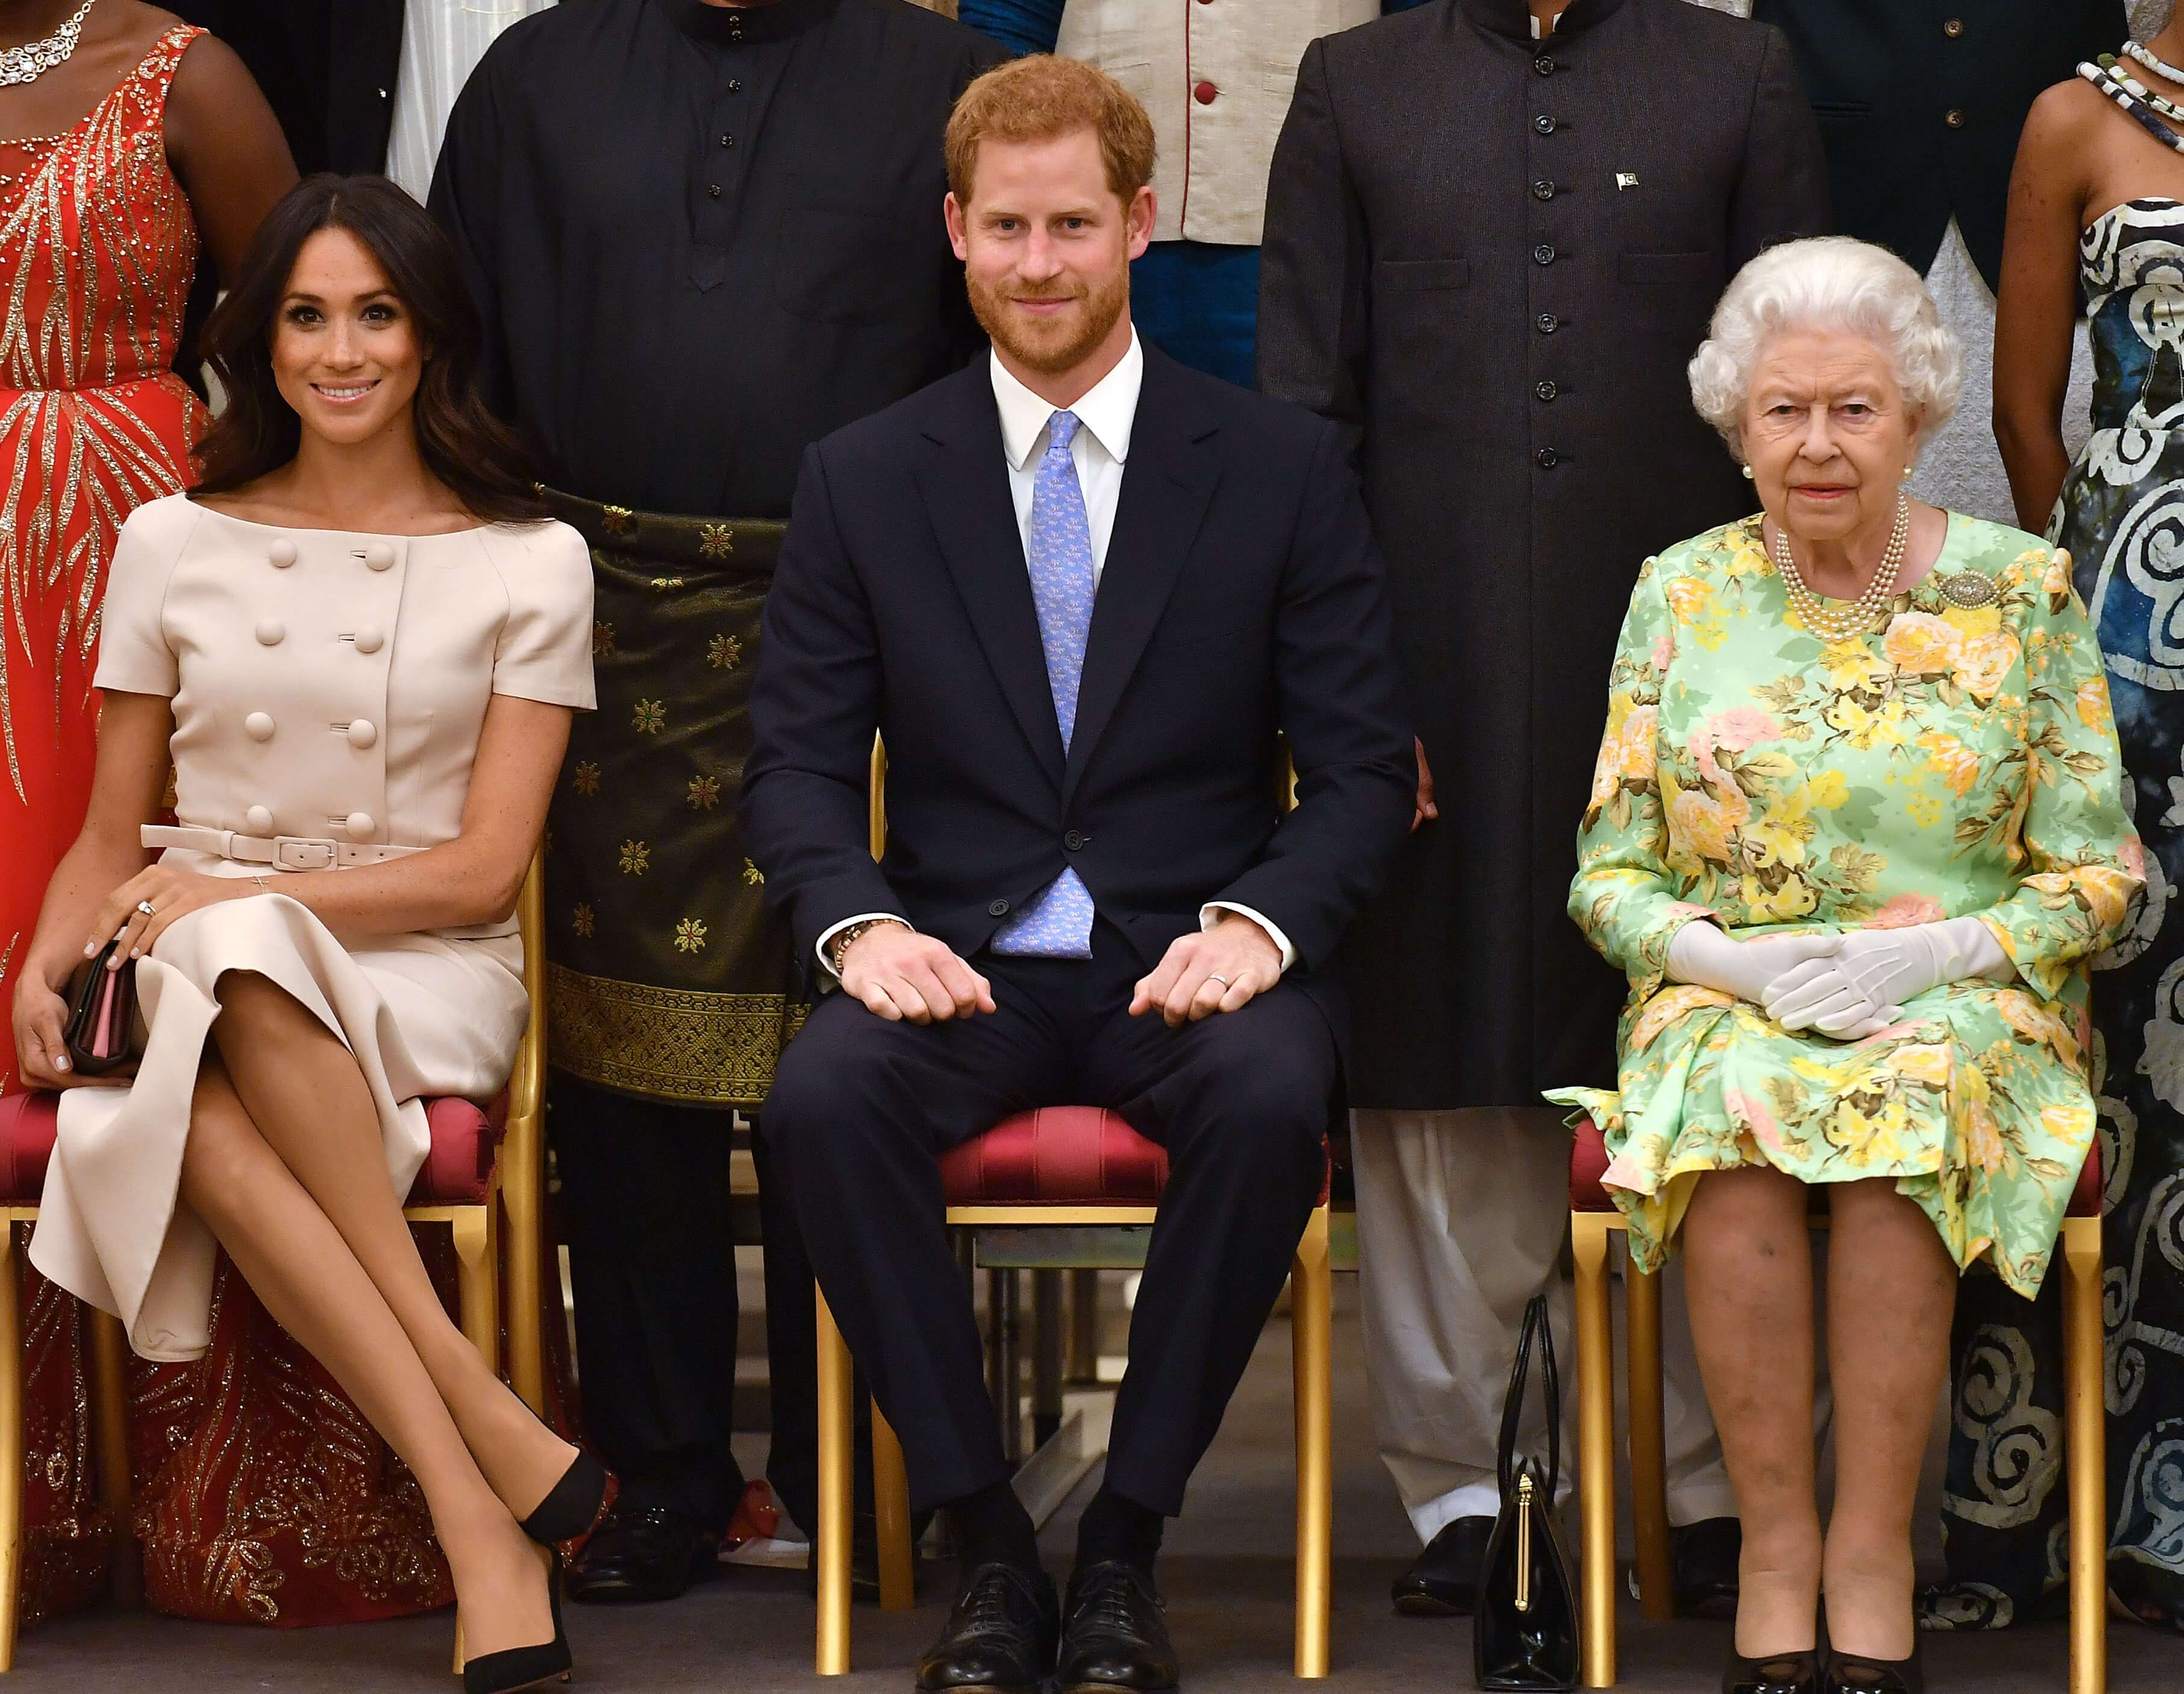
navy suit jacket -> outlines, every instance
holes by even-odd
[[[1147,345],[1141,393],[1088,640],[1072,743],[1064,756],[985,359],[808,449],[767,607],[750,708],[755,741],[741,791],[742,819],[771,897],[789,911],[804,961],[826,929],[863,911],[894,911],[967,957],[1069,865],[1150,968],[1217,898],[1255,908],[1283,929],[1301,956],[1290,972],[1345,1028],[1328,961],[1351,917],[1379,885],[1412,818],[1416,773],[1380,561],[1337,427],[1301,410],[1194,372]],[[888,849],[881,864],[868,856],[866,786],[874,731],[886,739]],[[1279,808],[1283,733],[1299,778],[1294,811]]]

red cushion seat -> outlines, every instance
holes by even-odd
[[[1602,1180],[1611,1162],[1602,1130],[1589,1115],[1578,1121],[1572,1155],[1569,1179],[1571,1209],[1578,1212],[1604,1212],[1617,1209]],[[2101,1215],[2103,1185],[2099,1146],[2096,1140],[2082,1166],[2065,1214],[2072,1218],[2097,1218]]]
[[[508,1101],[505,1092],[485,1106],[453,1097],[426,1101],[432,1145],[405,1205],[410,1206],[482,1204],[506,1120]],[[39,1202],[56,1133],[58,1094],[35,1091],[0,1096],[0,1206],[34,1206]]]
[[[939,1167],[949,1205],[1116,1205],[1156,1203],[1168,1178],[1167,1151],[1138,1133],[1112,1111],[1082,1106],[1055,1106],[1019,1113],[941,1155]]]

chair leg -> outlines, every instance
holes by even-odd
[[[2102,1244],[2102,1223],[2098,1218],[2070,1218],[2064,1223],[2066,1462],[2068,1472],[2070,1694],[2103,1694],[2106,1686],[2106,1523]]]
[[[1293,1260],[1290,1300],[1297,1474],[1295,1673],[1300,1679],[1320,1679],[1329,1674],[1330,1644],[1332,1485],[1331,1463],[1331,1275],[1328,1208],[1323,1204],[1311,1216]]]
[[[912,1539],[906,1468],[900,1441],[875,1401],[871,1407],[873,1479],[881,1605],[884,1611],[908,1611],[915,1609],[915,1549]]]
[[[24,1448],[22,1345],[20,1315],[20,1269],[14,1222],[0,1223],[4,1234],[4,1252],[0,1254],[0,1672],[13,1668],[19,1622],[22,1569]]]
[[[1630,1453],[1636,1562],[1643,1614],[1651,1620],[1668,1620],[1675,1615],[1669,1530],[1665,1491],[1664,1401],[1661,1277],[1628,1266],[1624,1281]]]
[[[854,1442],[853,1363],[822,1290],[816,1294],[816,1321],[819,1522],[812,1527],[813,1556],[817,1561],[816,1673],[823,1677],[845,1674],[850,1668]]]
[[[488,1206],[462,1206],[451,1224],[458,1265],[458,1289],[460,1320],[462,1329],[492,1370],[499,1371],[498,1266],[493,1254]]]
[[[95,1309],[89,1313],[88,1390],[92,1405],[98,1499],[116,1525],[113,1576],[116,1598],[132,1606],[141,1601],[141,1575],[131,1527],[131,1479],[128,1438],[128,1342],[120,1319]]]
[[[1572,1229],[1575,1287],[1582,1565],[1581,1668],[1584,1686],[1607,1689],[1615,1684],[1615,1521],[1613,1366],[1607,1249],[1613,1218],[1605,1213],[1573,1212]]]
[[[534,1207],[517,1203],[505,1187],[501,1196],[500,1232],[494,1257],[504,1265],[509,1307],[506,1321],[509,1375],[515,1391],[542,1420],[546,1416],[543,1336],[543,1229]]]

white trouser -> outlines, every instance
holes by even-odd
[[[1557,1265],[1567,1230],[1570,1139],[1561,1107],[1418,1112],[1356,1111],[1351,1116],[1360,1251],[1361,1311],[1379,1451],[1422,1542],[1457,1518],[1494,1515],[1499,1506],[1496,1470],[1503,1395],[1525,1306],[1546,1291],[1564,1384],[1563,1491],[1575,1480],[1575,1360],[1570,1291]],[[1669,1514],[1679,1524],[1737,1513],[1694,1359],[1678,1263],[1672,1261],[1664,1288],[1665,1418]],[[1544,1423],[1535,1376],[1523,1435],[1525,1450],[1544,1457]]]

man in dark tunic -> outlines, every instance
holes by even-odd
[[[1675,0],[1444,0],[1318,41],[1306,53],[1273,169],[1262,267],[1260,386],[1352,426],[1376,534],[1388,559],[1403,662],[1440,816],[1422,818],[1383,896],[1351,932],[1349,983],[1357,1011],[1350,1092],[1364,1275],[1361,1292],[1381,1449],[1427,1551],[1396,1586],[1399,1610],[1468,1611],[1493,1512],[1501,1390],[1527,1301],[1551,1288],[1564,1227],[1569,1139],[1540,1091],[1586,1078],[1610,1086],[1621,979],[1589,951],[1564,911],[1615,639],[1641,560],[1752,506],[1719,439],[1693,412],[1684,369],[1729,278],[1764,245],[1825,226],[1824,164],[1817,130],[1777,32]],[[1670,1414],[1671,1512],[1683,1524],[1734,1513],[1687,1351]]]
[[[709,1563],[744,1486],[729,1448],[738,1318],[729,1208],[730,1109],[761,1105],[796,1001],[787,925],[769,913],[737,818],[759,618],[805,446],[957,368],[982,347],[942,226],[944,126],[956,94],[1000,52],[962,26],[894,0],[603,0],[546,11],[512,26],[491,48],[453,110],[431,202],[459,243],[488,323],[491,392],[532,443],[554,510],[593,546],[599,710],[573,738],[549,823],[548,872],[551,1097],[588,1428],[624,1490],[571,1576],[577,1598],[669,1598]],[[810,1279],[768,1214],[769,1328],[776,1445],[771,1477],[791,1513],[808,1525],[816,1513]]]

